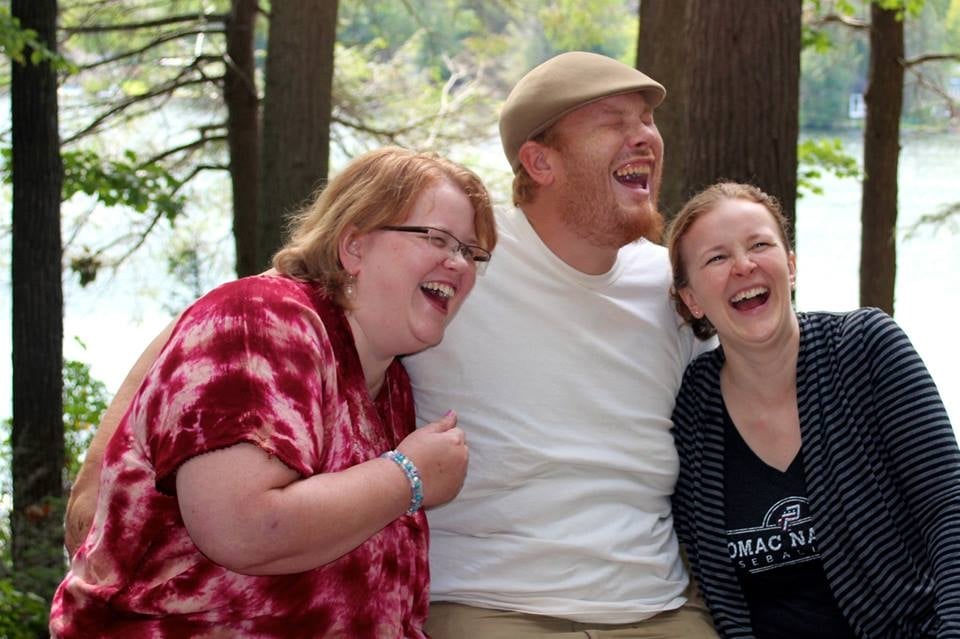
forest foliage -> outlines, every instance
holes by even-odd
[[[65,213],[66,261],[81,284],[89,283],[102,268],[116,269],[160,226],[172,235],[196,235],[196,227],[175,228],[178,216],[201,207],[189,203],[230,166],[225,141],[225,111],[218,83],[223,80],[227,0],[155,2],[149,0],[61,1],[63,76],[62,134],[65,166],[65,200],[78,193],[88,196]],[[638,29],[637,0],[553,0],[549,2],[460,0],[343,0],[339,12],[331,138],[331,166],[336,167],[360,152],[385,144],[434,149],[474,165],[499,196],[507,192],[508,176],[497,158],[496,113],[500,101],[517,77],[538,61],[555,53],[573,48],[596,51],[632,64]],[[811,0],[806,3],[805,46],[802,61],[800,128],[821,138],[861,127],[861,117],[851,117],[851,96],[863,93],[869,47],[862,29],[849,27],[863,21],[864,2]],[[948,60],[909,69],[904,112],[907,126],[942,128],[959,119],[956,63]],[[907,25],[907,47],[910,54],[960,49],[960,0],[883,0],[903,9]],[[858,172],[831,139],[800,146],[800,193],[817,191],[817,176],[826,171],[857,178]],[[266,16],[262,17],[257,30],[258,88],[262,96],[262,64],[266,54]],[[180,254],[214,262],[209,255],[223,246],[196,240]],[[8,54],[15,59],[30,40],[9,35]],[[94,240],[82,226],[101,230]],[[15,33],[7,16],[3,33]]]

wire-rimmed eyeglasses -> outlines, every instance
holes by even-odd
[[[475,268],[479,275],[483,274],[492,256],[489,251],[479,246],[464,243],[449,232],[439,228],[428,226],[389,225],[380,227],[380,230],[385,230],[417,234],[422,236],[431,246],[447,251],[452,257],[462,256],[467,263]]]

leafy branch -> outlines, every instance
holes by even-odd
[[[834,174],[837,178],[861,178],[861,172],[856,159],[843,152],[842,144],[840,140],[836,138],[830,139],[806,139],[798,145],[798,161],[800,168],[798,175],[798,197],[802,197],[805,192],[819,195],[823,193],[823,189],[815,182],[822,177],[824,171]]]
[[[64,57],[50,49],[35,30],[22,28],[19,19],[11,15],[8,7],[0,7],[0,50],[16,63],[23,65],[27,64],[38,65],[47,62],[51,64],[55,70],[70,73],[75,70],[75,66]]]
[[[91,150],[63,152],[64,170],[63,200],[67,200],[81,192],[93,197],[105,206],[120,206],[142,213],[153,211],[153,219],[137,245],[141,245],[145,237],[162,217],[172,222],[184,209],[186,197],[177,194],[183,182],[157,163],[141,163],[134,151],[128,149],[120,160],[105,160]],[[102,265],[101,252],[88,252],[71,260],[71,269],[79,274],[81,287],[93,281]]]

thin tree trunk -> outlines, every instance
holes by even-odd
[[[259,131],[258,97],[255,81],[254,37],[257,0],[232,0],[230,16],[227,23],[227,63],[224,81],[224,98],[228,113],[227,141],[229,149],[233,207],[233,233],[235,242],[237,275],[241,277],[258,272],[260,265],[257,260],[257,228],[260,150]]]
[[[338,4],[337,0],[286,0],[272,3],[266,73],[261,174],[262,178],[258,261],[265,266],[284,241],[288,216],[299,209],[326,180],[328,172],[334,53]]]
[[[48,62],[36,64],[12,64],[12,288],[13,427],[12,432],[13,509],[11,513],[14,578],[17,585],[49,600],[64,571],[63,544],[63,492],[64,444],[62,397],[62,310],[60,208],[62,181],[62,164],[59,152],[57,85],[56,73]],[[18,18],[22,27],[34,30],[49,49],[56,50],[57,0],[11,0],[12,15]]]
[[[896,19],[896,10],[886,10],[873,3],[871,9],[870,43],[871,47],[868,86],[865,96],[867,112],[864,134],[864,173],[861,215],[860,306],[877,306],[892,315],[894,311],[894,293],[896,269],[896,228],[898,212],[898,171],[900,147],[900,119],[902,110],[904,79],[902,60],[904,56],[904,39],[903,22]]]

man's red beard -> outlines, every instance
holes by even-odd
[[[657,211],[653,198],[656,189],[652,189],[651,198],[628,208],[619,203],[611,189],[608,176],[598,173],[595,168],[569,163],[563,203],[559,212],[565,224],[580,237],[597,246],[618,248],[643,237],[659,243],[664,225],[663,216]],[[660,176],[651,176],[655,181]]]

